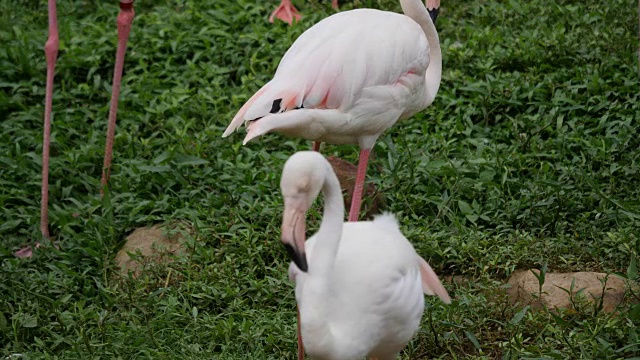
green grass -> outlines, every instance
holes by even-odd
[[[272,135],[243,147],[240,134],[224,140],[220,136],[235,112],[273,74],[279,60],[298,34],[332,12],[328,3],[297,1],[304,20],[294,27],[266,22],[277,1],[182,1],[136,2],[136,15],[125,65],[110,192],[101,200],[99,186],[116,41],[116,2],[58,1],[60,44],[53,108],[50,211],[51,231],[61,250],[48,246],[27,261],[13,258],[12,251],[39,239],[39,209],[47,18],[45,1],[0,0],[0,343],[0,357],[21,353],[31,358],[292,359],[295,353],[295,303],[291,285],[286,278],[287,256],[278,239],[282,202],[277,184],[284,161],[295,151],[310,148],[309,142]],[[386,194],[388,209],[398,215],[404,232],[439,274],[466,274],[472,281],[448,287],[456,299],[450,307],[430,298],[419,336],[408,346],[403,358],[616,358],[640,357],[640,306],[623,305],[616,317],[603,314],[594,306],[555,315],[547,311],[534,312],[507,304],[502,283],[515,269],[546,266],[555,271],[595,270],[637,276],[633,266],[640,250],[640,92],[637,65],[637,5],[633,0],[596,1],[444,1],[438,23],[444,58],[443,83],[432,107],[386,132],[377,143],[368,178]],[[193,255],[165,267],[155,266],[140,280],[116,277],[112,260],[127,234],[137,227],[176,220],[188,221],[197,231],[189,240]],[[342,9],[365,6],[400,11],[394,0],[343,3]],[[358,149],[353,146],[327,146],[323,151],[355,162]],[[315,228],[320,213],[312,213]],[[170,270],[172,282],[163,287]]]

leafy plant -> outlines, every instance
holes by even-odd
[[[282,205],[278,189],[279,172],[290,153],[311,147],[308,142],[271,135],[242,147],[239,134],[223,140],[220,136],[235,112],[253,92],[269,80],[286,49],[306,29],[334,12],[326,2],[296,2],[304,17],[295,27],[266,21],[276,2],[191,0],[138,2],[125,67],[110,187],[102,200],[98,194],[116,40],[117,2],[58,1],[60,44],[53,107],[50,214],[55,246],[46,243],[30,260],[15,259],[11,252],[40,239],[39,222],[42,129],[45,71],[43,45],[47,36],[46,2],[0,0],[0,291],[0,357],[24,354],[30,358],[164,358],[279,359],[295,357],[295,299],[286,275],[288,259],[278,240]],[[640,98],[636,65],[636,2],[616,0],[607,3],[542,0],[493,2],[444,1],[437,24],[443,52],[443,80],[434,105],[385,133],[375,147],[368,177],[387,197],[388,210],[398,215],[403,231],[440,275],[463,274],[467,279],[447,286],[456,299],[450,307],[429,299],[420,333],[407,349],[403,358],[639,358],[639,305],[624,304],[615,316],[585,309],[574,312],[548,312],[511,306],[503,292],[504,281],[515,269],[547,266],[552,270],[621,272],[637,282],[637,255],[640,251],[640,137],[638,133]],[[153,266],[138,279],[116,275],[112,259],[131,231],[137,227],[182,220],[197,230],[187,238],[191,256],[167,265]],[[397,0],[343,2],[341,10],[365,6],[400,12]],[[352,146],[325,146],[322,152],[355,162],[358,150]],[[319,210],[310,214],[311,230],[318,228]],[[627,299],[638,302],[637,290],[628,290]]]

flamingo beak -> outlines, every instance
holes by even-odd
[[[425,0],[425,5],[434,25],[435,25],[438,14],[439,14],[440,0]]]
[[[306,209],[300,206],[299,203],[294,200],[285,199],[285,206],[282,225],[282,241],[287,251],[298,268],[304,272],[308,272],[308,265],[306,257],[305,248],[306,213]]]

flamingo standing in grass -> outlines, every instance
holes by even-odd
[[[277,132],[314,141],[314,149],[318,149],[320,142],[339,144],[359,144],[360,151],[356,182],[348,221],[358,220],[365,175],[370,152],[379,136],[399,120],[408,118],[430,105],[434,100],[440,86],[442,61],[438,35],[433,20],[437,14],[440,0],[427,0],[428,12],[419,0],[400,0],[404,14],[368,9],[358,9],[335,14],[323,20],[303,33],[284,55],[273,78],[246,102],[235,116],[222,136],[227,137],[244,123],[248,131],[243,143],[270,132]]]
[[[395,217],[389,213],[379,216],[372,221],[343,223],[344,207],[340,185],[328,161],[317,152],[307,151],[294,154],[285,164],[281,180],[281,189],[284,199],[284,211],[282,223],[282,240],[293,260],[289,268],[289,277],[295,281],[295,290],[299,311],[299,326],[307,353],[313,359],[347,360],[368,357],[384,360],[395,359],[397,355],[418,331],[424,307],[424,294],[436,295],[447,304],[452,301],[432,268],[415,251],[410,242],[402,235]],[[324,200],[324,212],[319,231],[305,243],[306,212],[322,190]]]
[[[44,239],[49,239],[48,218],[48,191],[50,134],[53,90],[53,86],[55,67],[59,46],[59,41],[57,23],[56,0],[48,0],[49,34],[45,47],[45,53],[47,66],[44,124],[42,174],[41,207],[40,229]],[[101,184],[104,189],[109,178],[118,102],[126,47],[134,15],[133,4],[134,0],[120,0],[120,12],[117,19],[118,43],[112,89],[106,145]],[[32,252],[31,247],[25,247],[14,254],[18,257],[30,257]],[[40,246],[36,242],[36,247]]]

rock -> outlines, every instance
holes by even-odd
[[[148,264],[168,263],[174,260],[172,255],[183,255],[187,253],[183,243],[185,230],[188,234],[193,229],[183,224],[176,224],[168,225],[155,225],[151,227],[145,227],[136,229],[127,237],[126,242],[115,258],[116,263],[120,269],[121,273],[125,274],[131,270],[135,276],[140,274],[141,270]],[[128,253],[134,254],[133,259]]]
[[[519,303],[523,305],[530,305],[535,308],[541,308],[546,307],[550,309],[559,308],[568,309],[573,307],[568,291],[573,292],[574,304],[585,304],[585,301],[591,303],[602,299],[602,311],[611,312],[623,301],[625,292],[625,280],[615,275],[609,275],[607,279],[607,274],[594,272],[546,273],[541,295],[539,291],[539,281],[529,269],[514,272],[508,282],[510,286],[506,292],[511,303]],[[603,282],[606,277],[606,286],[603,293]],[[539,270],[534,269],[535,273],[539,275]],[[571,284],[574,280],[573,290]]]
[[[337,176],[341,186],[346,210],[348,212],[350,208],[354,189],[357,172],[357,166],[336,157],[331,156],[327,158]],[[365,181],[362,198],[362,206],[361,210],[364,215],[359,219],[366,219],[378,214],[382,211],[379,209],[385,205],[385,200],[383,194],[379,192],[374,184]]]

